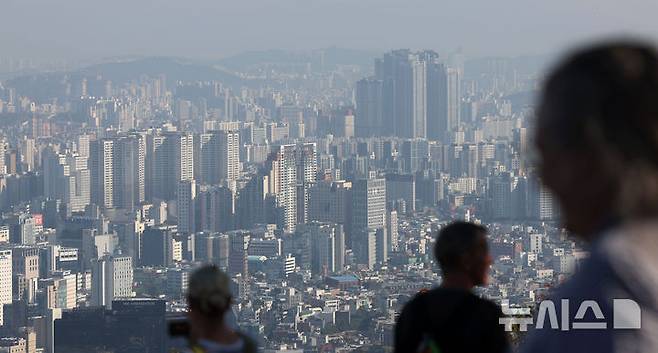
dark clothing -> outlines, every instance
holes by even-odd
[[[456,289],[438,288],[425,293],[419,294],[405,306],[398,320],[395,331],[395,353],[417,353],[425,341],[432,340],[438,347],[441,353],[495,353],[508,351],[509,343],[503,326],[499,322],[499,318],[503,317],[501,309],[492,302],[478,297],[469,291]]]

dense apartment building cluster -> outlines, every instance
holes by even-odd
[[[472,73],[461,63],[451,63],[432,51],[395,50],[374,61],[374,76],[364,72],[359,77],[343,66],[333,70],[271,73],[258,88],[230,86],[217,81],[172,81],[164,75],[135,77],[125,81],[98,76],[65,76],[48,99],[5,82],[0,88],[0,116],[5,117],[0,130],[0,319],[0,351],[43,352],[86,350],[162,352],[178,343],[166,337],[164,318],[179,316],[185,311],[185,293],[190,272],[201,263],[214,263],[231,275],[235,303],[229,321],[257,339],[264,352],[338,352],[391,350],[395,318],[404,303],[420,290],[440,282],[431,250],[437,229],[455,218],[488,224],[493,255],[492,282],[481,294],[517,305],[528,305],[545,295],[549,287],[571,272],[586,254],[556,226],[557,210],[550,194],[542,187],[533,168],[530,142],[532,106],[522,97],[535,86],[535,80],[497,63],[488,71]]]

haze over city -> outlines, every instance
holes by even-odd
[[[104,1],[69,0],[65,1],[33,0],[4,0],[0,14],[0,44],[3,54],[18,58],[37,57],[73,59],[94,59],[127,55],[199,57],[221,57],[252,50],[274,49],[297,50],[318,49],[333,46],[381,51],[397,47],[430,48],[443,52],[461,48],[469,55],[489,56],[506,56],[556,54],[568,47],[583,41],[608,35],[631,34],[657,38],[658,26],[653,16],[658,10],[657,2],[642,0],[529,1],[517,0],[491,1],[469,0],[462,1],[394,0],[291,0],[277,1],[263,0],[229,1],[198,0],[186,1],[163,0],[133,1],[126,0]]]
[[[503,352],[545,349],[569,347],[560,337],[542,336],[540,318],[549,317],[553,335],[570,331],[569,313],[582,320],[580,307],[563,307],[558,328],[555,306],[546,305],[566,282],[573,298],[602,298],[613,292],[635,299],[632,289],[655,291],[655,230],[636,232],[633,242],[610,231],[642,217],[658,217],[657,165],[658,57],[651,45],[658,40],[658,2],[646,0],[462,1],[414,0],[185,0],[4,0],[0,5],[0,353],[140,352],[309,353]],[[599,325],[611,323],[611,303],[585,301]],[[647,345],[654,343],[652,330],[640,331],[639,311],[623,326]],[[583,347],[607,346],[612,333],[605,331]],[[525,329],[539,308],[534,332]]]

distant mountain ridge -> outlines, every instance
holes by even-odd
[[[149,57],[130,61],[102,63],[90,66],[82,69],[76,72],[84,76],[93,77],[98,75],[117,83],[123,83],[138,79],[140,75],[145,75],[153,77],[163,74],[166,75],[168,81],[205,81],[216,80],[224,82],[229,85],[241,83],[242,80],[236,75],[230,74],[224,71],[217,70],[211,66],[197,63],[190,60],[168,57]]]
[[[219,70],[209,65],[195,63],[189,60],[167,57],[149,57],[137,59],[96,64],[70,72],[40,73],[18,77],[8,80],[4,85],[15,88],[18,94],[33,97],[39,102],[48,102],[55,98],[62,98],[66,89],[65,80],[74,84],[80,82],[85,78],[91,83],[99,76],[103,81],[112,81],[112,86],[120,86],[134,80],[138,80],[143,75],[154,77],[164,74],[169,83],[180,81],[220,81],[229,86],[239,86],[246,83],[239,76],[225,71]]]

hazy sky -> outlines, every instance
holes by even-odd
[[[430,48],[444,51],[462,47],[467,55],[509,55],[551,53],[587,39],[608,35],[635,34],[658,39],[658,1],[654,0],[235,0],[0,0],[0,57],[41,57],[92,58],[129,55],[171,55],[191,57],[219,57],[243,51],[278,48],[287,49],[311,49],[332,46],[383,50],[397,47]]]

